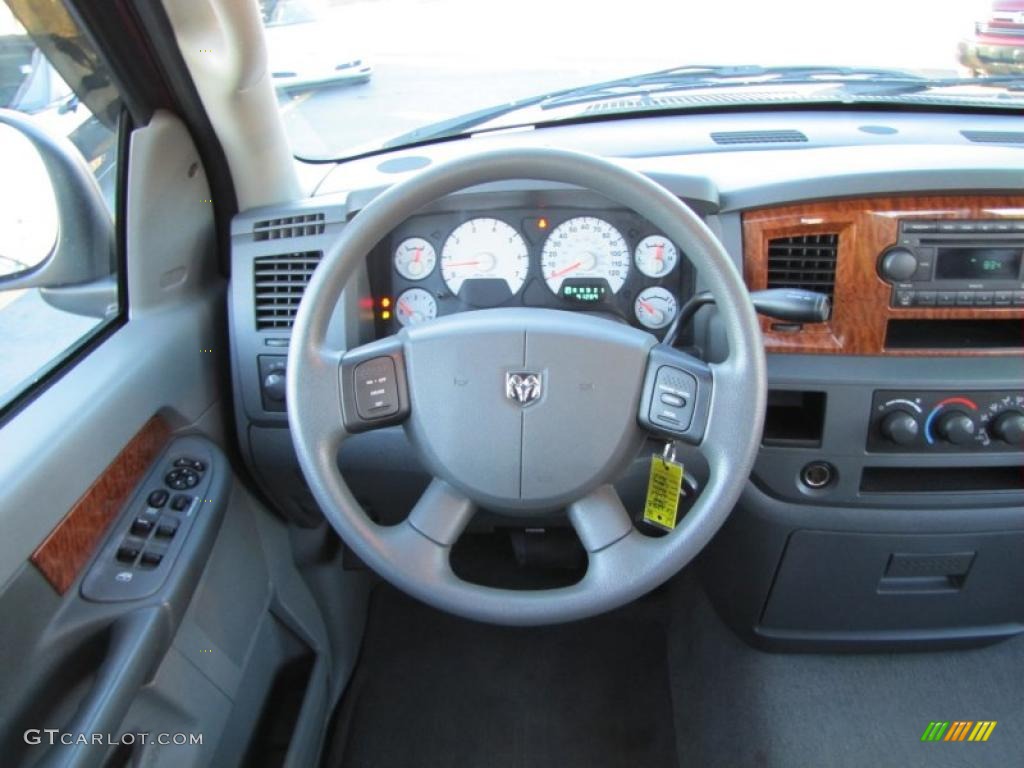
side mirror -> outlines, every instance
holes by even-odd
[[[28,259],[16,259],[0,251],[0,264],[9,264],[5,274],[0,271],[0,290],[37,288],[46,302],[65,311],[101,318],[116,310],[117,296],[114,256],[115,239],[113,221],[96,180],[81,154],[67,138],[49,134],[28,115],[0,108],[0,124],[12,128],[28,140],[38,153],[46,173],[56,206],[57,229],[51,250]],[[23,162],[0,158],[6,170],[24,166]],[[18,184],[16,177],[8,176],[8,183]],[[24,183],[29,184],[40,180],[30,179]],[[15,262],[14,272],[9,268]]]

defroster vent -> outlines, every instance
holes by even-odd
[[[257,330],[270,329],[291,329],[298,307],[305,289],[322,256],[322,252],[310,251],[288,254],[259,257],[254,260],[254,278],[255,310]]]
[[[253,233],[255,241],[273,240],[296,237],[310,236],[323,234],[325,230],[325,213],[311,213],[258,221],[254,223]]]
[[[838,238],[838,234],[810,234],[769,240],[767,288],[799,288],[826,294],[831,298],[834,291]]]

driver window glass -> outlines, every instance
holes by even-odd
[[[69,209],[85,209],[80,197],[55,194],[52,165],[45,163],[42,155],[22,131],[0,123],[0,307],[0,413],[71,357],[120,314],[115,254],[90,252],[82,243],[60,242],[62,230],[70,242]],[[98,204],[92,207],[112,223],[115,209],[119,99],[96,53],[59,0],[5,0],[0,3],[0,105],[52,137],[95,179]]]

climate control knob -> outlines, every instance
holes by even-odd
[[[908,280],[916,273],[918,266],[917,258],[913,252],[905,248],[893,248],[884,254],[880,266],[880,271],[883,277],[892,282],[903,282]]]
[[[950,443],[957,445],[965,445],[973,439],[976,429],[974,421],[967,413],[957,410],[951,410],[941,415],[936,425],[936,431],[938,436]]]
[[[913,414],[905,410],[894,410],[886,415],[880,423],[880,431],[885,438],[896,444],[904,446],[914,443],[920,431],[919,423]]]
[[[996,439],[1001,440],[1012,445],[1024,445],[1024,413],[1016,411],[1006,411],[997,416],[990,427],[990,434]]]

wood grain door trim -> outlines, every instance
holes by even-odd
[[[59,594],[64,594],[74,582],[84,565],[88,562],[109,526],[128,499],[130,494],[168,442],[172,431],[169,425],[161,416],[157,415],[150,419],[128,443],[31,555],[30,560]]]

